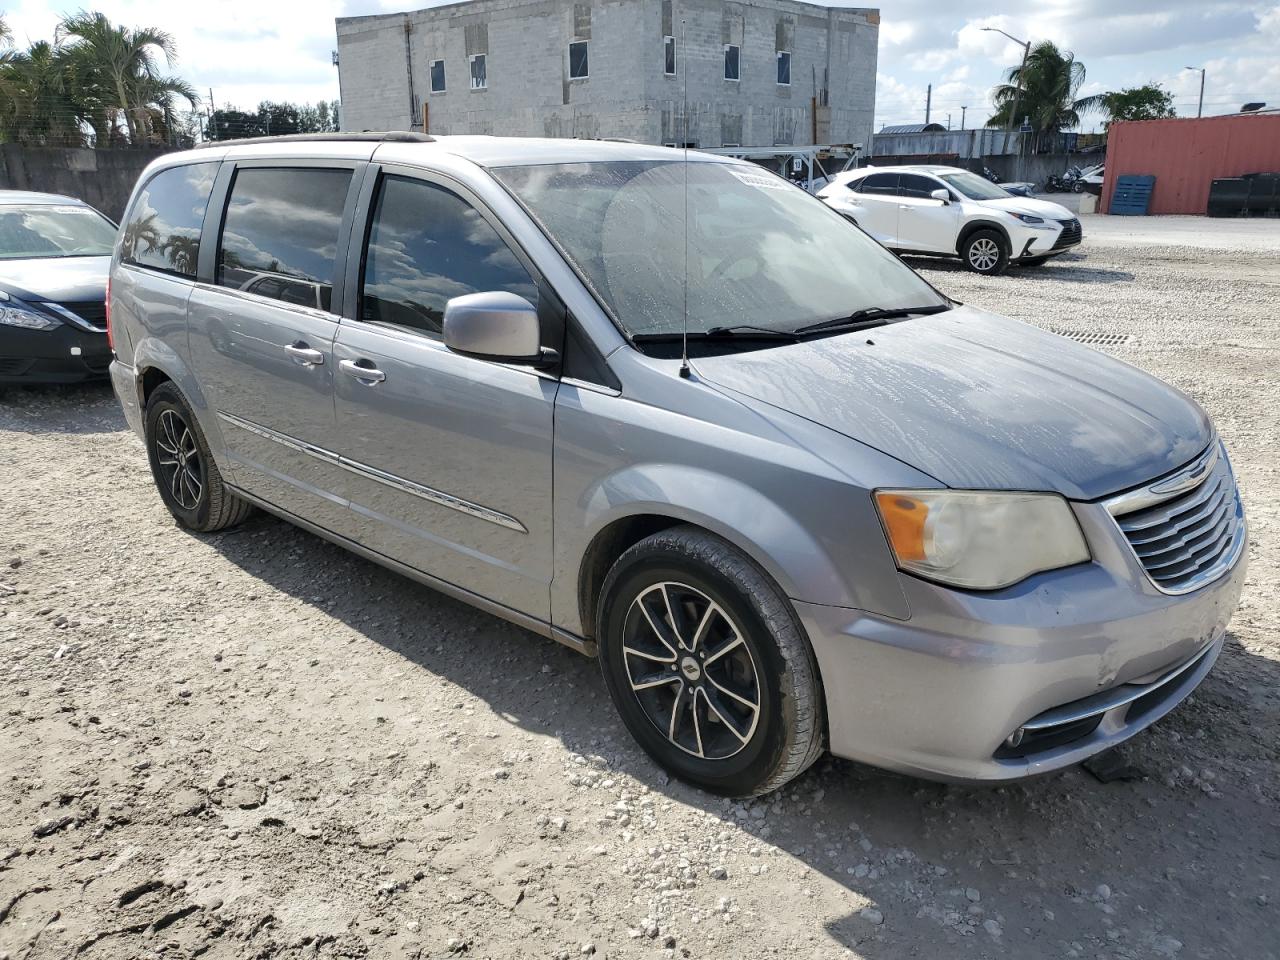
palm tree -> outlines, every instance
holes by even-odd
[[[1019,116],[1011,118],[1019,124],[1024,116],[1028,118],[1038,147],[1045,134],[1053,135],[1080,124],[1081,115],[1102,107],[1102,95],[1079,98],[1078,93],[1085,80],[1086,70],[1070,51],[1062,52],[1052,41],[1042,41],[1030,49],[1024,66],[1013,67],[1007,71],[1006,81],[993,89],[992,98],[997,110],[986,125],[994,127],[1008,127],[1015,101]]]
[[[194,90],[183,81],[161,75],[156,53],[160,53],[170,66],[177,58],[173,37],[165,31],[150,27],[134,28],[115,26],[103,13],[82,12],[64,18],[54,34],[59,43],[65,42],[86,88],[94,88],[99,109],[110,110],[106,117],[115,126],[116,114],[122,114],[131,144],[140,144],[151,138],[157,127],[153,110],[166,118],[170,116],[178,98],[186,99],[194,106],[198,103]]]
[[[39,41],[24,52],[6,51],[0,62],[0,120],[8,137],[20,143],[60,146],[81,146],[84,141],[81,125],[82,115],[78,106],[69,94],[66,82],[65,57],[57,48],[45,41]]]

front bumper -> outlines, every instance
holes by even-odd
[[[74,383],[106,377],[111,354],[105,333],[94,333],[79,329],[65,322],[51,330],[33,330],[0,324],[0,384]]]
[[[1015,261],[1059,255],[1080,245],[1083,239],[1082,228],[1078,219],[1066,221],[1055,221],[1061,229],[1052,230],[1021,228],[1011,238],[1011,260]]]
[[[1173,597],[1156,589],[1098,504],[1075,507],[1095,557],[1092,562],[1036,576],[1005,590],[987,593],[957,591],[902,575],[912,619],[899,621],[852,609],[795,603],[817,656],[825,690],[831,751],[836,755],[913,775],[958,782],[1000,782],[1062,769],[1127,739],[1169,712],[1190,694],[1209,671],[1221,650],[1225,628],[1237,605],[1245,575],[1247,550],[1222,577],[1192,593]]]

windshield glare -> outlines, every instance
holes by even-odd
[[[693,334],[744,324],[785,332],[870,307],[895,308],[939,305],[944,300],[897,258],[804,191],[754,166],[699,160],[673,159],[507,167],[492,171],[532,212],[632,336],[680,333],[686,292],[685,214],[688,210],[688,329]]]
[[[91,208],[73,205],[34,204],[30,205],[0,205],[0,259],[50,258],[88,256],[109,256],[112,252],[117,229],[100,214]]]
[[[985,178],[969,172],[939,173],[940,178],[951,187],[970,199],[979,200],[1007,199],[1013,196],[1009,192]]]

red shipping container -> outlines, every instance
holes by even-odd
[[[1253,173],[1280,173],[1280,112],[1213,117],[1116,122],[1109,127],[1105,174],[1100,209],[1108,213],[1117,177],[1128,174],[1156,176],[1149,214],[1206,214],[1211,180]]]

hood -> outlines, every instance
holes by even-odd
[[[1028,197],[1016,196],[1013,197],[980,201],[983,206],[993,207],[1003,210],[1020,212],[1048,219],[1059,220],[1075,219],[1076,215],[1060,204]]]
[[[111,260],[110,256],[89,257],[56,257],[14,260],[0,260],[0,288],[11,295],[27,301],[77,302],[103,299]]]
[[[963,306],[943,314],[915,318],[884,327],[763,350],[695,359],[697,375],[713,384],[819,423],[901,460],[953,488],[1054,491],[1072,499],[1092,500],[1167,474],[1199,454],[1212,439],[1212,424],[1196,403],[1172,387],[1131,366],[1038,328]]]

